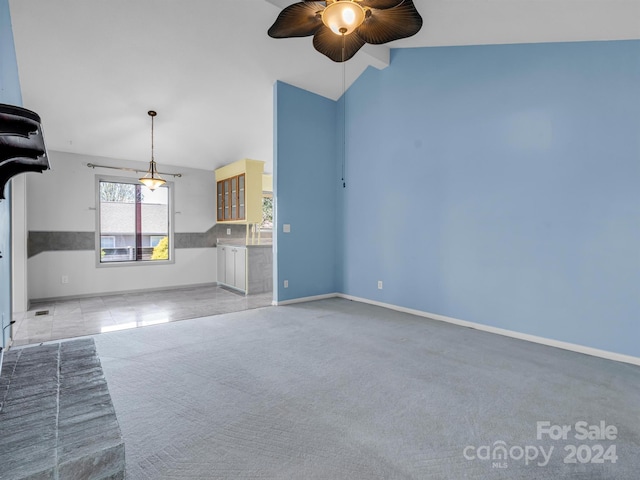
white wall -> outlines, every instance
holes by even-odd
[[[38,254],[28,259],[28,298],[33,299],[95,294],[152,288],[163,288],[216,282],[216,248],[175,249],[175,264],[96,267],[95,251],[49,251]],[[118,160],[53,151],[49,152],[52,169],[40,175],[27,175],[27,214],[29,231],[62,231],[95,232],[96,224],[96,210],[95,175],[108,175],[137,178],[143,175],[125,171],[87,167],[87,163],[142,169],[147,169],[147,163]],[[213,172],[160,164],[160,171],[182,173],[181,179],[167,176],[167,180],[174,181],[175,233],[198,233],[208,231],[215,223],[215,180]],[[62,275],[68,276],[69,284],[61,284]]]
[[[27,281],[27,222],[26,215],[27,209],[26,180],[28,175],[33,175],[31,173],[14,176],[11,181],[12,209],[11,213],[12,269],[12,287],[13,317],[15,318],[28,310]]]
[[[135,290],[163,288],[216,282],[216,248],[175,249],[175,264],[130,266],[119,266],[95,268],[95,251],[69,251],[43,252],[29,259],[28,263],[29,295],[31,299],[38,299],[120,292]],[[60,280],[62,275],[68,276],[69,284],[62,284]]]

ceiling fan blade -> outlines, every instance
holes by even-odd
[[[366,7],[378,9],[386,9],[394,7],[399,5],[404,0],[362,0],[361,2],[357,2],[363,7]]]
[[[339,62],[346,61],[353,57],[357,52],[366,42],[354,32],[348,35],[344,36],[344,42],[345,46],[344,57],[342,52],[343,42],[343,36],[336,34],[327,27],[323,25],[315,34],[313,40],[313,44],[317,51],[325,55],[335,62]]]
[[[415,34],[421,29],[423,22],[422,18],[413,4],[412,0],[404,0],[401,4],[395,7],[387,9],[376,9],[372,8],[361,26],[357,28],[355,32],[367,43],[376,44],[381,44],[400,39],[409,37]]]
[[[282,10],[274,23],[268,31],[268,35],[273,38],[278,38],[301,37],[313,35],[322,24],[321,16],[319,14],[325,7],[324,2],[314,1],[304,1],[290,5]]]

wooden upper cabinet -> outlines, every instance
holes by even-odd
[[[262,204],[263,188],[262,181],[264,166],[264,161],[244,159],[219,168],[215,171],[216,179],[216,210],[218,223],[237,223],[246,224],[262,222]]]
[[[245,220],[245,210],[244,206],[246,201],[244,188],[245,180],[245,174],[241,174],[224,180],[217,181],[217,218],[218,222],[225,221],[240,221]]]

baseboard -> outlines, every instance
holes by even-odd
[[[127,294],[134,293],[140,293],[164,291],[175,290],[185,290],[193,288],[206,287],[214,287],[218,285],[218,282],[203,283],[186,285],[170,286],[153,288],[137,289],[132,289],[120,291],[114,291],[85,294],[66,296],[41,298],[37,299],[29,299],[29,309],[33,303],[43,303],[64,300],[74,300],[99,296],[101,297],[106,296]]]
[[[326,294],[305,297],[288,300],[280,301],[273,300],[272,305],[277,306],[289,305],[294,304],[307,302],[339,297],[341,295],[337,293],[332,293]]]
[[[341,298],[391,309],[397,311],[427,318],[469,328],[527,341],[544,345],[611,360],[640,366],[640,358],[571,343],[528,334],[472,322],[404,307],[339,293],[334,295]]]

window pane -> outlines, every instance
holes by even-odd
[[[111,238],[110,245],[101,245],[100,262],[107,262],[130,261],[135,260],[135,186],[130,184],[107,182],[100,182],[100,226],[101,244],[103,238]]]
[[[273,196],[263,196],[262,203],[262,219],[261,230],[272,230],[273,226]]]
[[[101,248],[115,248],[115,237],[113,236],[108,236],[102,235],[101,238]]]
[[[100,201],[103,202],[130,203],[135,203],[135,185],[131,184],[111,182],[100,182]]]
[[[141,225],[142,241],[142,260],[168,260],[169,213],[168,206],[168,188],[158,188],[153,191],[142,185],[141,191],[142,203],[141,207],[142,219]],[[156,240],[156,245],[153,244],[153,240]]]
[[[152,235],[150,238],[150,246],[152,247],[156,247],[165,236],[158,236]]]

